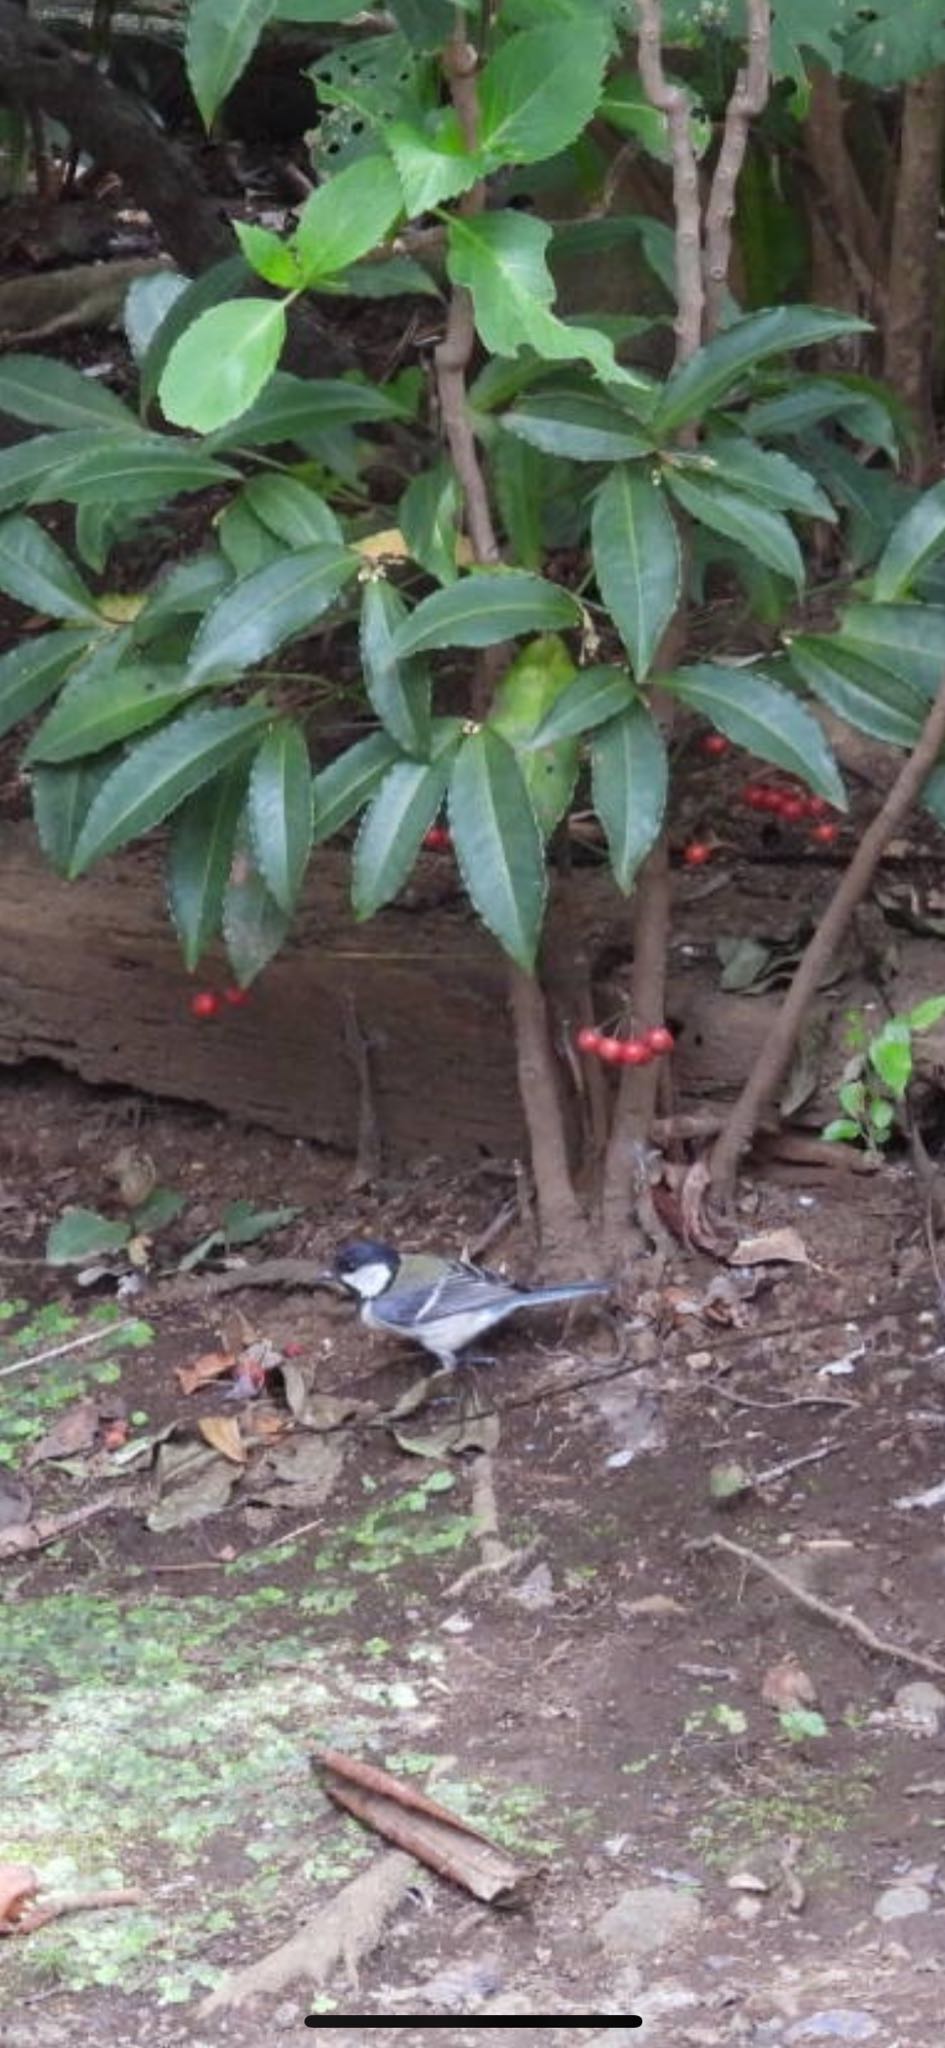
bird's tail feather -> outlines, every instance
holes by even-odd
[[[534,1304],[547,1305],[582,1298],[608,1296],[612,1291],[610,1284],[606,1282],[586,1281],[539,1287],[522,1294],[522,1305]]]

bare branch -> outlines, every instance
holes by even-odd
[[[944,676],[918,742],[897,776],[879,812],[865,831],[826,911],[806,949],[760,1053],[729,1116],[711,1155],[711,1183],[714,1191],[725,1201],[732,1193],[739,1158],[751,1140],[759,1114],[770,1099],[788,1065],[805,1012],[827,964],[834,959],[851,917],[866,893],[888,841],[895,835],[918,797],[945,744],[945,680]]]
[[[436,377],[442,424],[463,496],[470,539],[477,562],[494,564],[501,558],[487,487],[466,400],[466,375],[475,345],[474,309],[470,293],[464,286],[453,286],[444,338],[435,351]],[[477,54],[459,28],[444,53],[444,64],[449,80],[452,99],[468,148],[475,150],[478,131]],[[460,211],[468,217],[482,210],[485,199],[484,185],[479,181],[460,202]]]
[[[691,137],[689,97],[684,88],[670,85],[664,73],[662,49],[662,0],[637,0],[639,23],[638,51],[640,74],[649,101],[666,117],[672,146],[674,196],[677,316],[675,326],[677,364],[686,361],[701,346],[704,302],[701,236],[701,209],[697,161]]]
[[[737,183],[745,154],[750,120],[762,113],[770,93],[771,15],[769,0],[746,0],[748,21],[748,59],[746,67],[739,71],[726,111],[721,148],[712,181],[706,212],[705,258],[706,295],[705,338],[711,338],[719,323],[729,271]]]

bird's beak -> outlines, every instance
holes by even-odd
[[[309,1284],[314,1287],[324,1287],[339,1288],[342,1284],[333,1269],[327,1268],[312,1274]]]

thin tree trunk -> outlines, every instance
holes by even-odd
[[[945,143],[945,65],[904,87],[901,137],[893,219],[884,328],[884,376],[911,411],[917,430],[917,444],[911,467],[916,482],[928,481],[938,469],[932,391],[933,334],[937,303],[940,254],[938,236]]]
[[[711,1190],[726,1204],[733,1195],[739,1158],[751,1141],[759,1117],[787,1069],[808,1004],[816,991],[822,972],[835,957],[852,915],[869,887],[879,861],[890,839],[902,826],[945,745],[945,682],[943,678],[918,742],[901,769],[882,806],[866,832],[804,954],[763,1047],[713,1149],[710,1159]]]

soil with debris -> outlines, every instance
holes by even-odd
[[[554,1312],[512,1323],[496,1343],[497,1362],[431,1381],[423,1356],[370,1337],[332,1294],[292,1285],[219,1291],[235,1260],[298,1259],[318,1269],[339,1237],[366,1233],[454,1250],[486,1241],[486,1261],[527,1275],[532,1254],[512,1176],[491,1165],[461,1179],[434,1160],[372,1188],[352,1188],[350,1162],[296,1143],[30,1070],[3,1081],[0,1348],[0,1901],[6,1864],[32,1868],[39,1888],[1,1919],[2,2048],[43,2048],[70,2033],[136,2048],[287,2039],[324,2013],[342,2042],[415,2045],[429,2016],[449,2017],[453,2048],[476,2041],[478,2018],[538,2045],[625,2038],[602,2020],[640,2016],[643,2048],[848,2041],[926,2048],[939,2032],[945,1941],[945,1631],[942,1624],[945,1344],[916,1191],[904,1165],[864,1178],[808,1171],[745,1189],[745,1232],[798,1231],[810,1263],[731,1269],[689,1255],[625,1308],[568,1324]],[[324,1746],[378,1766],[473,1823],[516,1868],[511,1907],[480,1902],[332,1804],[312,1752]],[[151,1243],[99,1256],[97,1279],[43,1263],[47,1229],[70,1203],[110,1213],[148,1184],[186,1198]],[[178,1269],[233,1201],[300,1212],[257,1243]],[[30,1932],[32,1910],[120,1890],[129,1900],[66,1912]]]

